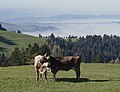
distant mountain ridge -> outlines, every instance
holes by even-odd
[[[110,18],[115,19],[120,19],[120,14],[104,14],[100,15],[90,14],[60,14],[62,15],[58,15],[47,17],[38,17],[40,16],[36,17],[34,16],[30,17],[32,16],[24,17],[15,18],[11,18],[4,20],[10,23],[15,22],[23,23],[27,22],[25,23],[29,22],[30,23],[31,22],[42,21],[40,22],[45,21],[57,20],[61,20],[76,19],[91,19],[102,18],[106,18],[104,19],[108,18],[112,19]]]
[[[99,15],[85,14],[64,14],[62,15],[57,15],[52,17],[52,18],[56,18],[67,19],[89,19],[102,18],[120,18],[120,15],[106,15],[108,14],[104,15]]]
[[[99,18],[112,19],[120,19],[120,14],[115,15],[113,14],[114,15],[105,14],[101,15],[87,14],[61,14],[63,15],[58,15],[47,17],[36,17],[32,16],[34,17],[28,17],[30,16],[26,17],[14,18],[10,19],[6,19],[5,21],[10,22],[17,22],[22,23],[27,22],[31,22],[42,21],[40,22],[45,21],[49,21],[54,20],[52,21],[58,20],[62,20],[77,19],[95,19]]]
[[[50,30],[55,30],[59,28],[52,26],[47,25],[49,26],[38,25],[34,24],[27,23],[29,24],[25,23],[21,24],[14,23],[0,22],[1,25],[2,23],[3,27],[4,27],[8,30],[11,31],[15,31],[19,30],[23,32],[27,32],[25,31],[29,32],[36,31],[41,31],[39,32]]]
[[[55,32],[56,30],[59,31],[57,30],[62,29],[61,25],[61,23],[63,26],[64,22],[63,25],[62,23],[62,21],[73,20],[71,21],[75,20],[76,21],[78,19],[87,19],[85,20],[90,19],[114,19],[116,20],[112,20],[109,22],[102,22],[101,24],[109,23],[110,24],[117,23],[115,24],[120,24],[120,15],[118,14],[115,15],[113,14],[114,15],[110,14],[112,15],[106,14],[102,15],[86,14],[61,14],[63,15],[58,15],[47,17],[21,17],[17,18],[7,19],[5,21],[1,22],[0,23],[1,24],[7,29],[11,31],[16,31],[20,30],[22,32],[40,32],[38,33],[46,32],[50,32],[48,31]],[[68,21],[67,23],[69,23]],[[57,23],[58,22],[60,23]]]

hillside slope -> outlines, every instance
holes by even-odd
[[[40,38],[28,35],[20,34],[12,32],[6,31],[0,31],[0,53],[3,52],[7,54],[8,54],[12,51],[13,51],[15,47],[19,47],[20,48],[24,47],[24,48],[28,46],[28,44],[34,44],[35,42],[39,44],[40,45],[42,45],[45,41],[45,39],[44,38]]]

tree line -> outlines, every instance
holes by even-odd
[[[60,37],[56,37],[56,38],[52,36],[52,38],[47,40],[50,49],[51,49],[52,54],[55,56],[62,56],[77,55],[81,56],[83,62],[88,63],[110,63],[108,62],[115,63],[120,63],[120,37],[115,35],[113,37],[111,34],[111,36],[104,34],[103,37],[99,35],[89,35],[85,37],[80,37],[75,41],[72,40],[72,37],[69,36],[67,41],[66,39]]]
[[[34,57],[39,54],[43,55],[46,53],[51,53],[51,55],[56,56],[66,56],[77,55],[81,56],[82,62],[87,63],[120,63],[120,37],[115,35],[114,36],[104,35],[103,37],[99,35],[89,35],[85,37],[74,38],[70,36],[68,38],[56,37],[55,38],[54,34],[52,34],[48,37],[50,38],[45,38],[47,39],[45,44],[41,46],[40,46],[36,43],[32,44],[34,45],[29,44],[27,48],[23,48],[21,49],[17,47],[14,50],[10,55],[9,57],[5,56],[4,53],[1,53],[0,56],[0,66],[16,66],[22,65],[33,64],[34,60]],[[73,40],[74,39],[76,40]]]
[[[32,44],[34,45],[29,44],[27,48],[23,48],[21,49],[17,47],[16,47],[12,53],[11,53],[9,57],[5,56],[4,53],[0,54],[0,66],[18,66],[25,65],[29,65],[34,63],[34,58],[35,56],[41,54],[39,55],[43,55],[47,52],[51,53],[49,47],[45,44],[41,46],[40,46],[36,43]]]

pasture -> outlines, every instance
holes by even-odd
[[[34,67],[33,65],[28,66],[24,66],[6,67],[0,67],[0,92],[120,92],[120,65],[114,64],[86,64],[82,63],[81,66],[81,81],[75,81],[75,73],[73,70],[67,71],[69,72],[63,71],[59,71],[56,76],[57,77],[57,81],[56,82],[52,82],[52,73],[48,73],[48,81],[42,80],[36,82],[36,76],[35,72]]]
[[[1,31],[0,29],[0,46],[2,49],[0,52],[4,52],[7,56],[8,55],[17,47],[21,48],[24,47],[24,48],[28,47],[29,44],[32,44],[32,46],[35,42],[41,46],[42,45],[45,43],[45,38],[41,38],[28,35],[15,33],[14,32],[6,31]]]

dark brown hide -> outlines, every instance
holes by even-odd
[[[48,60],[49,64],[48,68],[49,66],[51,68],[51,72],[55,75],[53,77],[55,81],[55,77],[56,73],[60,70],[64,70],[67,71],[71,69],[74,69],[76,73],[76,79],[78,80],[80,77],[80,69],[81,57],[79,56],[69,56],[59,57],[55,57],[49,56]]]

